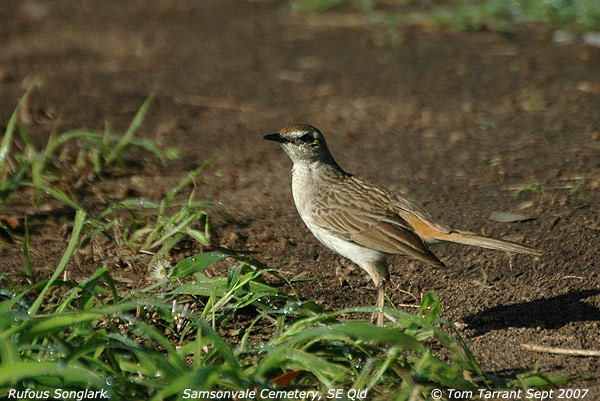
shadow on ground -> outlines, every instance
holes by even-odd
[[[512,327],[536,327],[540,326],[549,329],[557,329],[571,322],[600,321],[600,309],[583,301],[587,298],[600,294],[600,290],[593,289],[581,291],[574,291],[562,295],[509,305],[500,305],[472,315],[467,316],[464,320],[470,327],[474,328],[476,336],[482,335],[492,330],[502,330]]]

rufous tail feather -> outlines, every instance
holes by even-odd
[[[520,244],[504,240],[501,240],[488,237],[465,231],[454,230],[449,233],[444,233],[436,237],[436,239],[442,241],[458,243],[468,245],[497,250],[517,253],[538,256],[542,255],[542,252],[536,249]]]

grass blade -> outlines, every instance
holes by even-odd
[[[176,379],[156,393],[150,400],[164,400],[171,396],[178,394],[183,393],[185,389],[196,388],[204,390],[209,390],[213,388],[220,377],[224,375],[223,371],[224,371],[223,367],[204,367],[195,370]]]
[[[214,263],[224,258],[229,256],[229,255],[213,252],[208,253],[199,254],[184,259],[177,263],[173,268],[170,275],[170,278],[175,279],[182,279],[205,269]]]
[[[35,315],[40,307],[45,296],[54,282],[60,275],[62,273],[71,257],[77,248],[79,236],[85,220],[86,213],[81,210],[77,210],[75,217],[71,238],[65,251],[56,269],[44,288],[38,296],[27,312],[31,315]]]
[[[0,386],[5,386],[11,383],[27,378],[50,376],[57,377],[61,377],[66,381],[74,381],[79,383],[83,386],[90,385],[97,389],[101,389],[105,387],[104,379],[82,366],[63,366],[59,363],[53,362],[17,362],[17,363],[0,366]]]
[[[62,330],[68,327],[72,327],[78,324],[89,322],[102,316],[102,314],[95,312],[83,312],[79,312],[59,313],[41,317],[34,320],[30,326],[26,333],[24,333],[25,338],[29,338]]]
[[[255,374],[262,378],[270,371],[276,369],[303,370],[308,371],[315,375],[326,388],[330,388],[334,387],[335,382],[341,382],[348,374],[348,370],[341,365],[329,362],[323,358],[313,354],[297,349],[283,346],[269,353],[267,357],[263,359],[257,368]]]
[[[22,185],[34,188],[45,192],[57,199],[63,202],[74,209],[80,211],[85,212],[84,208],[66,194],[60,190],[47,186],[41,186],[34,183],[28,182],[23,182]]]
[[[5,162],[9,152],[10,152],[10,147],[14,133],[17,122],[18,116],[19,108],[26,103],[28,97],[34,85],[30,85],[23,96],[19,101],[9,120],[1,143],[0,144],[0,172],[3,172]]]
[[[180,181],[178,185],[174,188],[161,200],[160,207],[158,212],[159,216],[163,216],[166,208],[177,193],[186,186],[199,174],[211,164],[219,156],[213,156],[205,161],[202,165],[198,167],[194,170],[188,173],[186,177]]]
[[[23,245],[24,265],[26,274],[29,278],[33,279],[33,272],[31,260],[30,246],[29,237],[29,229],[27,216],[25,216],[24,221],[24,228],[25,232],[24,234]]]
[[[124,135],[121,138],[117,144],[109,154],[106,159],[106,164],[110,164],[116,159],[117,159],[127,146],[131,144],[134,135],[136,131],[142,123],[150,105],[154,98],[154,95],[149,95],[138,111]]]

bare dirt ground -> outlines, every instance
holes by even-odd
[[[319,244],[304,227],[295,210],[290,191],[290,161],[278,147],[260,138],[291,123],[304,122],[317,126],[326,135],[331,151],[343,168],[406,196],[449,225],[530,244],[545,251],[540,259],[443,244],[433,250],[450,268],[443,270],[399,258],[392,259],[390,297],[395,304],[415,304],[426,291],[436,291],[443,304],[443,316],[457,324],[485,370],[509,376],[538,366],[543,374],[593,377],[572,386],[592,389],[586,400],[600,399],[600,359],[530,352],[521,348],[524,343],[574,349],[600,349],[600,244],[598,237],[600,226],[600,49],[573,43],[565,46],[553,42],[551,31],[525,26],[510,34],[492,32],[460,33],[422,27],[389,28],[362,23],[359,15],[309,17],[291,12],[287,2],[226,0],[121,2],[89,0],[77,3],[30,1],[4,3],[0,11],[0,118],[2,131],[28,82],[38,83],[30,98],[27,128],[38,145],[44,144],[50,132],[85,127],[102,130],[107,119],[115,132],[123,132],[144,99],[152,91],[157,97],[139,133],[161,144],[181,147],[182,158],[163,169],[147,159],[133,160],[125,174],[105,176],[70,194],[94,211],[124,197],[160,198],[190,170],[212,155],[223,154],[198,180],[198,198],[221,202],[239,223],[215,222],[218,242],[233,248],[253,251],[258,259],[291,275],[319,278],[296,286],[301,297],[315,299],[327,308],[374,304],[376,296],[365,274]],[[39,205],[12,202],[1,213],[32,214],[33,263],[50,274],[63,252],[70,229],[64,227],[68,211],[45,213]],[[23,264],[20,246],[0,245],[2,271],[21,271]],[[115,276],[143,286],[145,267],[109,264]],[[85,277],[107,261],[84,260],[69,267],[72,278]],[[509,224],[490,220],[491,212],[518,212],[532,219]],[[175,261],[201,249],[196,248],[171,255]]]

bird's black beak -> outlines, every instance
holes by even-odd
[[[282,143],[286,143],[287,141],[286,139],[282,137],[279,133],[275,133],[273,134],[266,135],[262,138],[265,140],[268,140]]]

